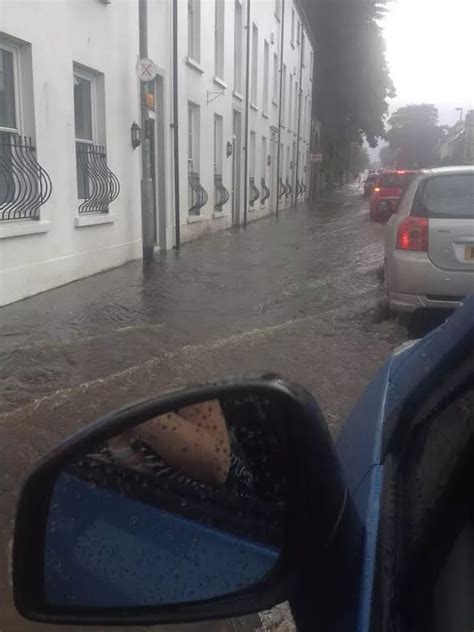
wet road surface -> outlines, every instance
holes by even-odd
[[[368,222],[366,204],[354,188],[337,202],[304,206],[249,225],[247,229],[225,231],[184,245],[180,253],[167,252],[144,270],[139,261],[0,309],[0,464],[0,497],[1,593],[11,599],[5,583],[6,554],[18,486],[25,473],[38,458],[67,435],[104,413],[143,396],[225,375],[249,372],[272,371],[303,384],[317,397],[334,434],[379,365],[406,336],[406,331],[395,321],[374,322],[375,305],[382,292],[376,272],[383,258],[382,226]],[[23,623],[8,605],[0,617],[1,631],[58,630],[58,628]],[[231,629],[207,626],[208,631]]]

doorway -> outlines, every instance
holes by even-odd
[[[233,112],[233,136],[232,159],[232,225],[240,225],[240,214],[241,198],[240,194],[241,188],[241,167],[242,145],[242,135],[241,126],[242,120],[241,113],[235,110]]]

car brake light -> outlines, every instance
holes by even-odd
[[[410,216],[404,219],[398,226],[396,247],[403,250],[426,251],[428,250],[428,245],[429,223],[427,218]]]
[[[380,188],[379,187],[375,187],[374,190],[374,192],[380,192]]]

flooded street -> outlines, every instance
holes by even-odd
[[[145,271],[138,261],[0,309],[1,352],[0,357],[0,461],[2,465],[0,480],[1,546],[1,590],[8,602],[0,628],[9,632],[30,630],[30,625],[14,614],[5,577],[7,543],[10,539],[16,495],[22,478],[37,459],[73,431],[109,411],[141,397],[227,375],[272,371],[306,386],[318,400],[334,435],[375,371],[394,348],[406,339],[406,330],[396,321],[375,322],[376,303],[384,293],[376,274],[383,259],[383,226],[368,222],[367,204],[355,187],[339,199],[316,206],[304,205],[241,229],[221,232],[184,245],[180,253],[170,252],[160,256]],[[31,626],[32,630],[50,630],[50,626]]]

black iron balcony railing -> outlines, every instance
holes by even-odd
[[[120,192],[120,184],[118,179],[108,167],[105,147],[76,141],[76,155],[78,199],[83,201],[79,204],[78,210],[80,214],[87,213],[109,213],[109,204],[117,198]]]
[[[296,198],[298,198],[301,194],[302,192],[302,188],[299,180],[298,178],[296,179],[295,192]]]
[[[261,204],[263,205],[270,196],[270,190],[266,184],[264,178],[261,178],[261,190],[262,188]]]
[[[31,219],[40,220],[39,209],[49,198],[52,190],[51,180],[47,172],[38,163],[36,157],[36,149],[32,142],[31,138],[22,137],[16,134],[4,132],[0,134],[0,221],[5,220]]]
[[[281,198],[285,195],[286,189],[285,185],[283,182],[282,177],[280,177],[279,180],[279,198]]]
[[[190,207],[188,211],[189,215],[200,215],[200,209],[208,202],[208,193],[200,183],[198,173],[189,171],[188,175],[189,193]]]
[[[249,178],[249,185],[250,191],[249,204],[252,208],[253,207],[255,203],[259,198],[260,196],[260,192],[258,188],[256,187],[255,183],[255,179],[253,176]]]
[[[215,199],[214,210],[218,212],[222,211],[224,205],[228,202],[229,198],[229,192],[223,184],[223,179],[221,174],[214,174],[215,195]]]
[[[285,197],[288,198],[292,192],[292,188],[290,184],[288,179],[287,178],[285,187],[286,187]]]

